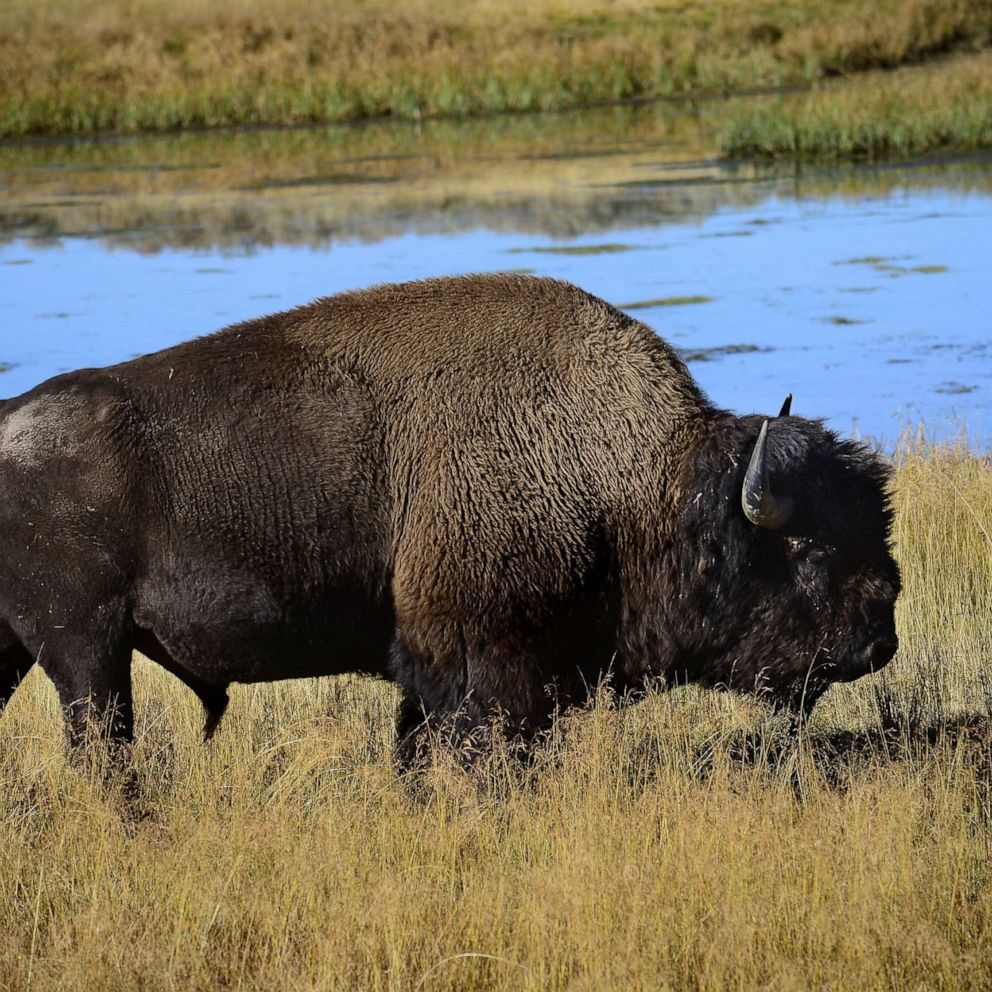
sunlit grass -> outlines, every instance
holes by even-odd
[[[528,771],[521,771],[497,751],[478,783],[440,761],[415,800],[395,775],[389,757],[395,691],[383,684],[348,678],[234,689],[231,709],[211,747],[198,743],[201,714],[193,697],[167,674],[143,662],[137,667],[140,800],[127,802],[101,784],[99,768],[73,770],[64,761],[55,695],[43,677],[33,672],[0,723],[0,987],[23,989],[436,989],[771,988],[778,989],[985,988],[992,982],[992,881],[988,665],[992,640],[992,465],[962,445],[936,447],[911,439],[897,456],[895,540],[906,586],[899,608],[900,655],[884,675],[830,690],[798,747],[783,750],[780,730],[757,703],[712,692],[682,690],[618,711],[605,704],[564,721]],[[743,733],[756,734],[757,759],[742,758]]]
[[[819,0],[815,1],[713,0],[687,5],[670,0],[518,0],[450,3],[295,0],[276,6],[252,0],[217,5],[201,0],[84,0],[68,5],[60,0],[11,0],[0,7],[0,134],[149,130],[226,125],[338,121],[387,115],[404,118],[559,108],[628,98],[728,92],[807,83],[827,74],[907,64],[952,51],[970,51],[990,43],[992,11],[984,0]]]
[[[824,86],[800,98],[782,98],[735,108],[722,134],[721,151],[730,158],[852,158],[875,159],[886,156],[915,154],[939,149],[960,150],[992,147],[992,54],[963,57],[932,67],[901,70],[890,74],[873,73],[835,85]]]

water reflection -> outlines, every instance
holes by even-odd
[[[694,108],[667,104],[606,108],[569,114],[505,117],[466,122],[384,123],[316,128],[219,132],[0,145],[0,240],[24,236],[43,243],[63,237],[85,237],[143,252],[174,248],[245,248],[283,244],[326,246],[340,240],[375,240],[404,233],[450,233],[480,228],[567,237],[703,218],[724,207],[757,204],[772,194],[782,197],[882,194],[905,187],[992,191],[989,159],[828,168],[728,165],[715,159],[710,144],[726,105],[720,101]]]

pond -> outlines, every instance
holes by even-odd
[[[9,145],[0,150],[0,396],[15,395],[59,371],[115,362],[343,289],[443,274],[514,269],[567,279],[638,316],[679,348],[714,403],[741,412],[776,410],[787,391],[795,393],[795,413],[826,418],[838,431],[872,437],[890,449],[905,428],[923,423],[930,437],[946,438],[966,431],[974,445],[992,442],[992,159],[979,157],[878,166],[761,168],[717,163],[702,143],[700,113],[658,106],[416,127],[384,125]]]

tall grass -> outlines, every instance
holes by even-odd
[[[436,4],[421,0],[340,0],[290,0],[276,6],[255,0],[218,4],[200,0],[76,0],[10,0],[0,7],[0,136],[44,132],[130,131],[241,124],[335,121],[390,115],[401,119],[515,110],[543,110],[619,99],[802,84],[827,74],[907,64],[952,51],[969,51],[987,45],[992,37],[992,11],[985,0],[758,0],[711,0],[689,5],[670,0],[514,0]]]
[[[230,713],[211,747],[198,744],[200,713],[191,695],[158,669],[139,664],[137,771],[142,799],[128,801],[101,784],[101,769],[66,767],[54,692],[33,673],[0,722],[0,985],[13,989],[432,989],[985,989],[992,983],[992,759],[987,666],[992,636],[992,464],[966,450],[913,442],[898,456],[896,544],[906,583],[899,611],[901,653],[885,675],[831,690],[797,748],[783,747],[776,724],[753,701],[686,689],[619,711],[602,704],[563,721],[531,770],[521,773],[497,751],[479,783],[439,761],[417,800],[397,781],[388,759],[394,692],[384,684],[345,679],[235,689]]]
[[[798,157],[875,159],[886,156],[914,154],[938,149],[959,150],[992,147],[992,55],[985,53],[930,67],[905,70],[888,74],[871,73],[841,84],[824,86],[800,98],[776,99],[734,108],[720,140],[722,153],[729,158],[794,158]]]

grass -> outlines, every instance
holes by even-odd
[[[385,685],[350,678],[235,689],[230,713],[211,747],[198,744],[200,713],[189,693],[157,668],[139,665],[137,771],[143,793],[141,817],[101,784],[100,769],[66,767],[54,692],[37,672],[20,688],[0,726],[0,987],[32,990],[233,989],[531,990],[654,989],[983,989],[992,984],[992,685],[987,668],[992,636],[992,464],[961,446],[935,447],[911,438],[897,457],[895,537],[906,585],[899,609],[900,655],[883,675],[830,691],[797,749],[782,751],[778,728],[757,703],[712,692],[681,690],[620,711],[601,704],[562,723],[530,772],[521,775],[497,752],[478,785],[441,761],[418,802],[396,781],[388,755],[395,694]],[[756,758],[741,747],[743,732],[755,734]]]
[[[506,249],[508,254],[549,254],[573,256],[580,256],[621,253],[633,250],[638,246],[619,243],[603,243],[605,244],[582,245],[562,245],[521,247]]]
[[[618,305],[620,309],[629,310],[648,309],[665,306],[691,305],[712,302],[713,297],[705,295],[687,295],[683,296],[672,296],[631,302]]]
[[[875,159],[942,150],[954,151],[992,147],[992,52],[955,59],[935,66],[883,74],[874,72],[838,85],[827,85],[800,98],[783,98],[736,108],[723,130],[720,140],[722,154],[729,158],[798,158]]]
[[[0,8],[0,136],[354,120],[386,115],[410,119],[507,111],[549,110],[615,100],[804,85],[824,76],[916,63],[942,54],[980,49],[992,39],[992,11],[985,0],[708,0],[687,6],[675,0],[482,0],[458,0],[441,6],[422,0],[345,0],[332,4],[315,0],[289,0],[276,8],[259,0],[238,0],[220,5],[201,0],[80,0],[68,7],[62,0],[10,0]]]

